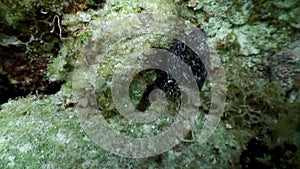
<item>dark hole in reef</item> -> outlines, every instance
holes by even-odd
[[[19,85],[15,85],[11,84],[6,76],[0,75],[0,104],[7,102],[9,98],[14,98],[18,96],[19,93],[22,96],[29,94],[24,91],[20,90],[20,86]]]
[[[26,54],[26,46],[15,46],[11,45],[9,46],[0,46],[0,104],[7,102],[10,99],[14,99],[18,97],[22,97],[27,95],[31,93],[46,94],[53,94],[60,90],[60,88],[64,81],[50,82],[46,79],[45,74],[45,70],[47,66],[49,59],[44,57],[37,58],[34,61],[32,55]]]
[[[94,10],[98,9],[103,8],[106,2],[106,0],[94,0],[92,4],[87,4],[87,6],[86,10],[89,9],[96,9]]]
[[[53,17],[61,12],[59,9],[57,13],[51,12],[52,10],[47,9],[49,5],[42,6],[39,4],[33,4],[33,10],[21,13],[26,15],[27,17],[18,19],[13,25],[9,25],[4,19],[0,20],[0,31],[2,35],[0,38],[0,104],[4,103],[11,99],[37,93],[40,95],[47,94],[53,94],[59,91],[64,81],[50,82],[46,76],[46,70],[50,59],[49,55],[54,56],[58,55],[60,48],[61,41],[59,37],[59,33],[57,23],[53,24],[49,24],[53,21]],[[50,31],[53,27],[55,24],[55,33],[50,33]],[[84,3],[86,0],[77,0]]]
[[[54,94],[60,90],[61,86],[64,82],[64,81],[53,82],[49,82],[49,81],[43,83],[43,84],[45,88],[41,89],[38,89],[39,87],[34,91],[33,89],[23,88],[24,87],[20,84],[12,84],[7,77],[8,76],[2,75],[0,75],[0,104],[2,104],[6,102],[10,99],[14,99],[18,97],[24,97],[29,94],[37,91],[40,94]]]
[[[248,142],[245,150],[243,150],[240,156],[240,164],[242,169],[268,168],[296,168],[297,163],[296,165],[293,161],[296,159],[297,147],[296,145],[288,142],[284,142],[280,144],[276,144],[276,146],[272,146],[268,145],[265,139],[267,138],[253,137],[255,138],[251,138]]]

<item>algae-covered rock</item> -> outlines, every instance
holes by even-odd
[[[11,87],[5,83],[10,83],[15,89],[20,86],[30,90],[19,98],[6,98],[0,108],[0,168],[172,168],[243,168],[252,167],[295,168],[299,167],[299,119],[297,114],[299,109],[298,64],[299,43],[295,42],[299,36],[298,1],[273,1],[256,0],[216,1],[208,0],[200,1],[190,0],[186,1],[156,0],[146,1],[134,0],[130,1],[114,0],[100,1],[96,0],[56,1],[37,1],[33,0],[19,1],[10,0],[6,2],[0,2],[0,16],[2,25],[0,36],[0,78],[0,89],[4,91]],[[172,113],[162,115],[157,121],[149,124],[141,124],[125,121],[116,111],[111,92],[113,72],[117,70],[125,75],[141,62],[148,51],[144,48],[154,47],[166,49],[172,46],[178,39],[168,37],[141,34],[142,24],[152,23],[150,18],[142,18],[149,13],[157,13],[155,19],[162,21],[154,26],[165,35],[175,30],[178,26],[170,20],[166,21],[166,16],[172,15],[181,17],[204,30],[208,38],[209,45],[215,46],[224,66],[227,83],[226,104],[221,121],[213,134],[206,143],[200,144],[197,140],[203,126],[204,114],[209,112],[212,86],[210,79],[204,84],[199,111],[202,115],[196,122],[195,126],[178,145],[167,151],[152,157],[137,159],[120,157],[104,150],[92,140],[80,124],[76,112],[77,97],[73,90],[92,81],[96,86],[97,102],[112,128],[128,136],[137,138],[153,136],[169,128],[174,118]],[[147,87],[146,83],[152,83],[157,77],[157,73],[149,71],[146,75],[138,75],[130,86],[131,100],[134,105],[138,105],[143,92]],[[44,92],[50,83],[60,83],[52,93]],[[191,31],[192,27],[186,27],[184,34]],[[80,65],[82,57],[85,65]],[[44,79],[48,83],[39,83]],[[140,35],[127,38],[133,34]],[[17,63],[16,58],[22,58]],[[11,57],[5,53],[12,53]],[[155,104],[159,108],[163,105]],[[8,75],[7,72],[15,72]],[[86,90],[91,89],[87,85]]]

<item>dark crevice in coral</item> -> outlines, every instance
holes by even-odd
[[[240,162],[242,169],[271,168],[296,168],[296,164],[292,162],[296,158],[297,146],[293,144],[286,142],[283,143],[272,147],[269,145],[262,139],[258,137],[254,137],[249,140],[247,144],[246,148],[241,154],[240,158]]]
[[[106,0],[94,0],[94,3],[90,4],[87,4],[87,9],[94,9],[94,10],[103,8],[103,7],[106,2]]]
[[[60,36],[57,23],[53,21],[55,15],[60,16],[62,11],[50,10],[52,4],[45,3],[41,3],[33,4],[32,10],[28,11],[24,9],[21,10],[21,14],[27,17],[15,18],[14,23],[10,24],[1,17],[0,34],[0,104],[7,102],[7,100],[25,96],[29,94],[53,94],[60,90],[61,85],[65,82],[61,81],[57,82],[50,82],[46,76],[46,71],[50,58],[58,55],[61,44]],[[50,31],[54,29],[53,33]]]
[[[49,82],[45,76],[47,65],[49,61],[48,57],[43,56],[44,51],[34,52],[25,52],[28,50],[26,45],[24,44],[16,46],[13,45],[3,46],[3,43],[0,47],[0,104],[7,102],[9,99],[13,99],[17,97],[22,97],[27,95],[31,93],[46,94],[51,94],[55,93],[60,90],[60,88],[63,82]],[[58,53],[59,45],[54,45],[57,49],[52,48],[52,53]],[[35,47],[39,47],[38,42]]]
[[[0,104],[7,102],[10,98],[13,99],[19,96],[24,96],[28,94],[30,94],[29,93],[22,90],[20,85],[15,85],[10,83],[9,78],[8,80],[7,76],[0,75]]]
[[[23,84],[12,84],[8,78],[6,77],[8,76],[0,75],[0,104],[2,104],[6,102],[10,99],[15,99],[19,97],[24,97],[29,94],[31,93],[38,94],[54,94],[60,90],[61,86],[64,82],[65,81],[54,82],[44,81],[43,84],[43,89],[41,89],[38,86],[36,90],[32,89],[24,88],[25,87],[21,85]]]

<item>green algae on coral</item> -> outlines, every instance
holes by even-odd
[[[41,97],[29,95],[24,98],[15,99],[1,105],[0,116],[0,132],[3,133],[0,138],[0,168],[22,168],[26,166],[30,168],[137,168],[141,167],[156,168],[200,168],[240,168],[239,157],[244,150],[248,151],[246,142],[260,135],[264,135],[263,141],[270,145],[270,150],[276,147],[282,147],[286,141],[290,142],[298,146],[296,157],[292,152],[290,160],[299,157],[299,127],[297,99],[290,99],[288,105],[285,101],[284,90],[280,81],[268,77],[266,62],[271,62],[276,65],[279,60],[272,56],[286,46],[291,46],[295,40],[297,32],[299,17],[296,1],[291,0],[274,2],[261,0],[252,1],[254,10],[241,11],[229,2],[221,1],[217,2],[209,0],[199,1],[192,0],[178,5],[170,1],[110,1],[101,9],[69,14],[65,14],[60,11],[63,7],[42,9],[41,12],[53,12],[62,15],[62,24],[69,37],[65,39],[57,57],[50,57],[50,63],[47,70],[48,77],[53,81],[60,80],[67,80],[67,85],[57,94]],[[89,139],[79,125],[72,106],[70,78],[76,59],[85,54],[81,49],[90,39],[105,38],[104,33],[94,29],[126,14],[158,11],[173,14],[178,14],[194,23],[199,24],[206,32],[212,43],[220,45],[218,49],[225,67],[228,84],[227,100],[224,115],[221,122],[215,132],[206,144],[199,144],[192,141],[182,143],[165,153],[154,157],[143,159],[130,159],[117,157],[101,149]],[[16,12],[1,5],[2,11],[8,11],[4,19],[7,24],[13,26],[25,17],[23,10]],[[133,130],[132,135],[136,137],[149,134],[152,129],[147,126],[139,128],[132,124],[125,123],[120,130],[126,132],[126,125]],[[110,76],[113,67],[111,58],[107,58],[107,62],[95,70]],[[209,87],[204,86],[203,111],[207,111],[209,106]],[[158,122],[158,127],[169,127],[170,121],[163,119]],[[99,86],[107,86],[110,79],[98,79]],[[106,49],[112,43],[101,43],[96,46],[100,49]],[[30,0],[18,3],[31,9]],[[132,88],[142,90],[144,86],[137,82]],[[105,104],[110,100],[103,97],[99,102]],[[295,162],[286,160],[282,165],[287,166]],[[116,119],[110,123],[115,127],[121,126],[113,123],[120,121]],[[240,11],[241,21],[233,11]],[[99,88],[104,93],[110,92],[103,88]],[[267,158],[261,160],[266,163],[270,163]],[[169,46],[168,42],[163,42],[163,46]],[[293,90],[293,79],[289,88]],[[243,1],[235,1],[243,6]],[[111,33],[116,33],[118,29],[113,29]],[[284,70],[276,66],[272,69]],[[275,57],[284,55],[279,52]],[[53,26],[48,25],[49,32]],[[296,98],[296,92],[291,97]],[[195,134],[200,131],[194,129]],[[18,42],[16,38],[12,43]],[[275,158],[286,159],[279,156]],[[197,125],[201,126],[201,120]],[[268,153],[266,157],[272,157]],[[270,130],[274,134],[269,134]]]

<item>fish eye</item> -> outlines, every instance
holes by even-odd
[[[180,50],[184,52],[186,49],[186,47],[185,43],[181,42],[180,41],[179,48],[182,49]]]

